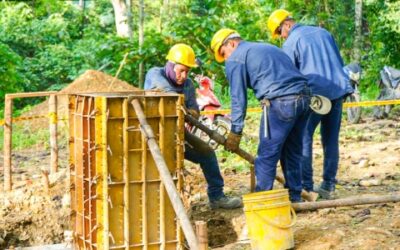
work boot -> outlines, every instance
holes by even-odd
[[[334,189],[332,190],[325,189],[320,186],[316,186],[315,188],[314,186],[314,191],[318,193],[321,199],[329,200],[334,199],[336,198],[335,194],[335,190]]]
[[[309,202],[315,202],[319,197],[319,193],[312,191],[304,191],[306,192],[302,193],[304,196],[303,195],[304,199],[305,200]]]
[[[217,200],[211,201],[209,202],[211,209],[216,209],[220,208],[227,209],[232,209],[241,208],[243,205],[242,200],[238,197],[231,197],[223,196]]]

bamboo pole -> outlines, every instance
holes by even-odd
[[[58,154],[57,133],[57,125],[58,121],[57,116],[57,96],[55,95],[50,95],[49,100],[49,122],[50,140],[51,158],[50,163],[51,169],[51,173],[56,173],[58,170]]]
[[[190,248],[190,249],[194,250],[198,250],[198,242],[194,231],[191,225],[190,221],[178,192],[175,187],[174,183],[165,161],[155,138],[155,136],[151,127],[147,122],[145,115],[141,107],[139,100],[133,99],[131,103],[134,108],[139,120],[140,124],[143,135],[146,137],[149,148],[152,154],[157,167],[160,174],[161,179],[171,200],[172,205],[183,229],[185,235]]]
[[[207,250],[208,248],[208,242],[207,227],[207,223],[203,221],[197,221],[195,222],[197,238],[199,243],[199,250]]]
[[[344,199],[328,200],[315,202],[295,203],[291,206],[297,211],[315,210],[318,209],[329,208],[349,206],[361,205],[370,204],[384,203],[395,202],[400,202],[400,192],[399,192],[388,195],[384,195],[380,196],[376,195],[372,195],[363,197],[358,196],[345,198]]]
[[[11,191],[12,187],[12,178],[11,167],[12,159],[11,155],[12,141],[12,109],[13,103],[12,99],[7,96],[9,95],[6,95],[5,100],[4,117],[5,121],[4,128],[4,179],[4,190],[7,191]]]

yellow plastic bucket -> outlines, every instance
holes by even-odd
[[[296,215],[291,206],[287,189],[282,189],[278,190],[274,190],[252,193],[243,196],[244,209],[251,245],[253,250],[272,250],[289,249],[294,247],[294,241],[292,228],[296,221]]]

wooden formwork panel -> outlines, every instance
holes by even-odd
[[[140,100],[148,122],[152,128],[169,169],[179,191],[183,190],[181,171],[183,164],[183,115],[181,109],[183,97],[178,95],[138,91],[127,94],[116,95],[100,94],[70,95],[70,135],[71,204],[72,210],[71,222],[75,233],[75,248],[80,249],[182,249],[183,243],[182,233],[177,221],[175,213],[162,183],[156,166],[147,144],[145,137],[141,133],[139,121],[134,110],[128,100],[128,96],[137,98]]]

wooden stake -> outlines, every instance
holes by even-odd
[[[196,233],[199,244],[199,250],[207,250],[208,248],[208,240],[207,227],[207,223],[203,221],[196,221],[195,223],[196,229]]]
[[[345,199],[328,200],[315,202],[295,203],[291,205],[296,211],[317,210],[315,209],[329,208],[360,205],[371,204],[383,203],[396,202],[400,202],[400,193],[398,192],[388,195],[376,196],[371,196],[359,197],[359,196],[344,198]]]
[[[190,249],[194,250],[198,250],[198,242],[195,234],[179,194],[176,188],[170,173],[167,165],[158,145],[153,131],[151,127],[147,122],[145,115],[141,107],[140,100],[134,99],[130,102],[134,108],[139,120],[142,133],[146,137],[149,148],[155,162],[161,178],[176,214],[177,215],[190,248]]]
[[[6,94],[5,100],[4,117],[5,121],[4,128],[4,179],[4,190],[9,192],[12,188],[12,179],[11,166],[12,160],[11,156],[12,140],[12,109],[13,103],[12,98],[10,98]]]
[[[6,95],[7,97],[12,99],[17,98],[37,97],[41,97],[45,96],[56,95],[57,93],[57,91],[49,91],[45,92],[36,92],[20,93],[8,94]]]
[[[57,116],[57,96],[55,95],[50,95],[49,100],[49,122],[50,140],[51,158],[50,163],[51,169],[51,173],[56,173],[58,170],[58,154],[57,133],[57,125],[58,121]]]
[[[49,194],[50,187],[48,175],[49,175],[49,172],[47,170],[43,170],[41,171],[42,175],[42,180],[44,189],[47,195],[48,194]]]

